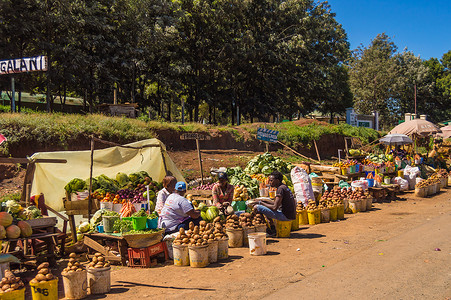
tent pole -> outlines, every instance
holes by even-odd
[[[160,144],[160,150],[162,157],[164,168],[166,176],[167,175],[169,175],[168,172],[166,163],[164,153],[165,150],[161,146]]]
[[[92,195],[91,197],[92,191],[92,184],[93,166],[94,147],[94,143],[95,143],[93,138],[91,135],[91,142],[90,140],[91,147],[91,151],[90,170],[89,188],[88,205],[88,222],[90,222],[92,205]]]

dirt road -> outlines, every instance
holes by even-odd
[[[421,199],[415,198],[411,192],[402,196],[403,200],[389,203],[375,204],[372,211],[347,216],[345,221],[303,227],[292,234],[290,239],[268,239],[268,256],[250,256],[247,248],[229,249],[231,257],[228,261],[215,264],[203,269],[167,265],[149,269],[135,269],[115,267],[112,272],[112,290],[107,299],[130,299],[134,297],[185,298],[217,299],[227,297],[231,299],[284,298],[353,298],[401,298],[444,299],[451,296],[450,284],[451,280],[451,188],[431,198]],[[434,251],[437,247],[442,251]]]

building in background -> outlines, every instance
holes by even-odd
[[[357,114],[354,109],[355,108],[347,108],[346,111],[346,123],[352,126],[361,127],[371,128],[377,130],[379,130],[379,112],[375,111],[370,115]]]

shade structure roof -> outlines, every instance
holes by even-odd
[[[414,134],[418,135],[425,136],[435,133],[440,132],[440,128],[433,123],[423,119],[413,119],[415,120],[410,120],[400,124],[392,129],[388,134],[404,134],[409,136]]]
[[[445,139],[450,138],[451,138],[451,125],[447,125],[449,126],[442,127],[439,129],[443,132],[439,133],[438,132],[438,136],[439,136]]]
[[[407,136],[408,135],[400,134],[389,134],[380,139],[380,142],[387,145],[401,145],[412,144],[413,142],[414,141]]]

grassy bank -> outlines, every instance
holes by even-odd
[[[213,127],[195,123],[180,124],[155,121],[146,122],[134,119],[107,116],[95,114],[91,115],[33,113],[20,114],[0,113],[0,132],[8,138],[8,142],[0,146],[0,150],[5,154],[9,154],[9,149],[24,145],[28,147],[48,145],[50,149],[54,146],[59,149],[65,149],[81,140],[85,141],[91,135],[110,141],[122,144],[155,137],[157,133],[165,130],[179,132],[207,132],[210,128],[225,132],[229,132],[237,142],[242,142],[247,138],[254,139],[259,124],[245,124],[238,127],[225,126]],[[313,140],[317,140],[325,134],[337,134],[360,137],[364,143],[378,138],[378,132],[371,129],[353,127],[345,124],[341,125],[327,125],[311,124],[304,126],[299,126],[291,122],[268,125],[268,128],[280,131],[279,140],[291,146],[298,144],[311,145]]]

